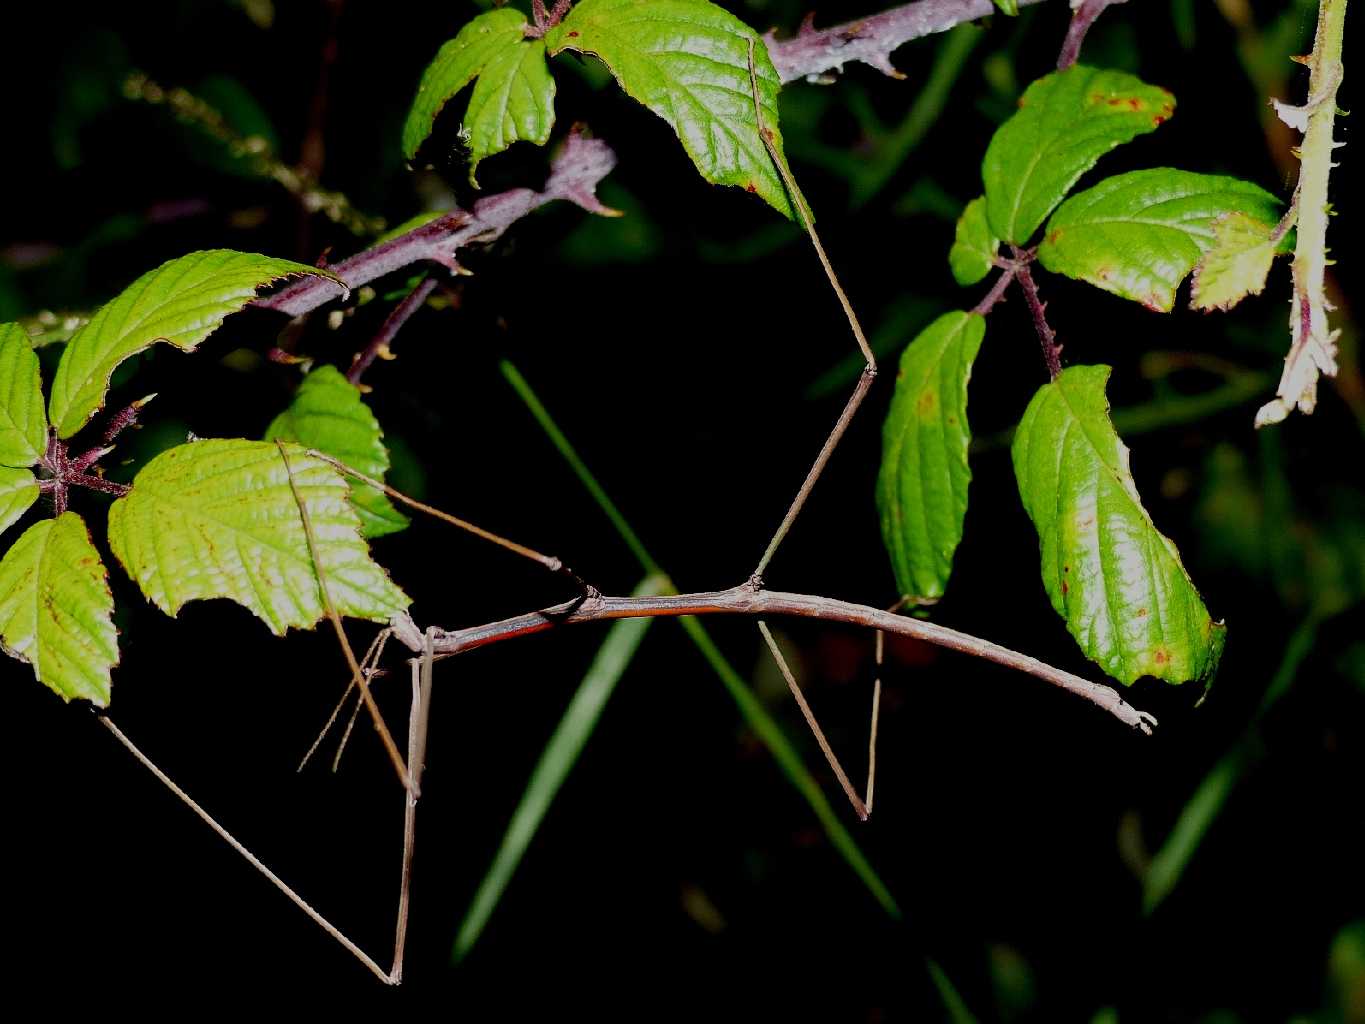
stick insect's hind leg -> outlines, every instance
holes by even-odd
[[[828,742],[768,626],[764,620],[758,620],[757,625],[774,658],[776,663],[801,711],[806,722],[859,819],[866,821],[870,813],[868,807],[853,788],[846,774]]]

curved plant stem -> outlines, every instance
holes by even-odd
[[[1110,6],[1128,0],[1083,0],[1081,4],[1075,8],[1071,22],[1057,61],[1057,70],[1064,70],[1076,63],[1086,34],[1095,20]]]
[[[439,283],[434,277],[428,276],[421,281],[391,312],[366,348],[357,354],[345,377],[350,383],[358,385],[362,376],[376,358],[391,358],[390,345],[397,334],[416,311],[421,308]]]
[[[1150,735],[1155,719],[1126,703],[1116,690],[1053,667],[1037,659],[971,635],[881,609],[821,596],[754,589],[746,584],[728,590],[649,597],[615,597],[598,595],[482,625],[451,631],[437,631],[432,647],[438,658],[572,624],[645,616],[662,617],[716,614],[767,616],[781,615],[845,623],[918,639],[1027,673],[1096,704],[1136,730]]]

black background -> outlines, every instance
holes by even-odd
[[[419,834],[406,987],[388,993],[139,768],[81,705],[65,706],[14,662],[3,671],[4,976],[60,1000],[86,993],[150,998],[181,985],[214,1000],[284,991],[500,1016],[539,1006],[652,1018],[695,1003],[724,1015],[789,1008],[822,1019],[938,1019],[945,1014],[923,964],[935,957],[981,1019],[1082,1020],[1110,1005],[1126,1020],[1285,1019],[1323,1004],[1328,943],[1362,910],[1360,815],[1363,691],[1337,668],[1365,621],[1358,610],[1330,619],[1262,737],[1261,752],[1165,906],[1145,919],[1122,836],[1156,847],[1203,773],[1244,731],[1308,599],[1205,554],[1211,538],[1195,507],[1208,456],[1220,443],[1259,459],[1271,445],[1311,523],[1331,486],[1358,487],[1362,434],[1342,401],[1327,388],[1316,417],[1292,419],[1270,442],[1250,430],[1255,404],[1129,440],[1139,489],[1231,633],[1211,700],[1145,680],[1129,696],[1163,721],[1151,740],[1033,679],[911,642],[890,642],[875,816],[860,826],[841,799],[749,622],[708,622],[721,646],[780,719],[902,907],[891,922],[845,865],[676,623],[656,622],[471,957],[450,967],[452,936],[541,749],[605,631],[585,626],[480,651],[440,665]],[[663,123],[619,94],[560,73],[559,129],[584,119],[621,157],[604,197],[636,215],[602,227],[563,203],[519,224],[490,250],[471,252],[459,310],[420,312],[368,377],[378,418],[425,472],[414,482],[434,504],[562,557],[605,592],[628,593],[643,573],[500,376],[498,360],[513,359],[681,590],[727,587],[746,578],[845,397],[806,398],[810,383],[853,350],[847,329],[807,246],[756,199],[697,179]],[[328,19],[322,4],[280,1],[268,32],[227,2],[48,9],[10,36],[4,244],[12,268],[41,244],[54,254],[14,275],[14,314],[94,305],[164,258],[219,245],[313,261],[328,244],[338,258],[364,245],[320,217],[303,226],[289,195],[202,157],[211,145],[158,110],[108,99],[63,136],[62,117],[132,66],[169,85],[231,75],[258,99],[291,161],[305,131]],[[111,714],[159,764],[376,959],[388,963],[403,797],[363,718],[339,774],[294,767],[344,685],[347,670],[328,630],[275,639],[243,610],[219,601],[162,617],[111,567],[123,644]],[[1002,60],[1020,84],[1050,69],[1067,20],[1052,2],[1012,23],[993,18],[936,125],[876,201],[849,213],[845,182],[801,150],[858,143],[838,90],[854,84],[888,121],[899,120],[926,72],[934,43],[916,42],[896,54],[908,83],[856,66],[828,93],[800,83],[782,94],[794,163],[848,291],[871,330],[915,301],[924,305],[888,358],[937,312],[975,302],[985,287],[960,293],[945,266],[952,220],[895,210],[897,198],[927,179],[960,203],[979,192],[979,160],[1003,106],[987,71]],[[1210,5],[1198,4],[1194,49],[1182,48],[1163,0],[1141,0],[1107,13],[1086,54],[1131,68],[1179,96],[1173,123],[1105,160],[1107,172],[1166,163],[1247,177],[1286,197],[1292,180],[1271,157],[1233,33]],[[326,102],[324,183],[395,223],[421,206],[398,152],[398,131],[420,70],[475,6],[353,0],[343,8]],[[950,591],[932,617],[1098,679],[1048,605],[1004,448],[975,454],[972,501]],[[1150,349],[1206,351],[1278,375],[1288,274],[1279,265],[1266,294],[1225,317],[1160,316],[1056,278],[1043,282],[1068,363],[1110,362],[1116,407],[1151,397],[1139,360]],[[895,596],[871,498],[893,373],[885,372],[768,575],[769,585],[885,605]],[[221,357],[275,344],[280,319],[248,311],[189,359],[167,349],[143,360],[126,396],[160,392],[137,444],[175,433],[254,437],[287,402],[293,370]],[[471,625],[568,597],[560,581],[440,524],[422,522],[374,547],[426,624]],[[779,625],[828,734],[856,778],[863,770],[873,638],[849,629],[789,621]],[[972,383],[972,424],[979,437],[1010,427],[1045,376],[1019,299],[994,313]],[[391,305],[376,301],[331,333],[317,320],[296,341],[301,351],[344,365]],[[1349,147],[1332,229],[1345,297],[1357,279]],[[480,169],[486,190],[543,181],[545,153],[523,145]],[[798,4],[728,5],[757,26],[797,24]],[[1028,1005],[1012,1010],[1000,973],[1021,964],[1031,980]],[[147,211],[179,199],[199,203],[198,215],[157,223]],[[139,217],[128,234],[83,248],[99,225]],[[406,707],[396,679],[379,692],[396,730]],[[714,932],[685,909],[700,897],[720,916]],[[853,3],[821,10],[822,23],[878,8]],[[100,522],[104,499],[82,495],[80,510]],[[472,199],[459,168],[450,169],[461,202]]]

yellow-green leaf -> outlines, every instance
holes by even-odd
[[[0,534],[4,533],[37,501],[40,492],[36,478],[29,469],[23,468],[0,467]]]
[[[1264,189],[1236,178],[1193,173],[1169,168],[1156,168],[1113,176],[1066,200],[1050,218],[1037,256],[1045,268],[1089,283],[1157,311],[1168,312],[1173,307],[1176,289],[1204,254],[1216,246],[1220,222],[1231,214],[1272,230],[1281,216],[1281,202]]]
[[[1229,309],[1249,294],[1259,294],[1263,289],[1278,247],[1274,234],[1275,224],[1235,211],[1218,218],[1213,225],[1214,239],[1194,272],[1191,294],[1191,308],[1198,310]]]
[[[1023,246],[1080,177],[1111,149],[1155,128],[1174,113],[1175,101],[1171,94],[1122,72],[1077,65],[1045,76],[1032,83],[1019,101],[1019,109],[994,133],[983,163],[988,219],[994,233],[1002,240]]]
[[[69,511],[56,518],[39,521],[22,534],[0,562],[0,637],[8,654],[31,664],[36,678],[67,700],[83,698],[101,707],[107,705],[111,689],[110,670],[118,661],[117,632],[112,622],[113,601],[104,567],[80,516]]]
[[[778,153],[783,152],[776,99],[781,83],[762,39],[748,25],[708,0],[582,0],[544,38],[552,56],[566,49],[594,55],[606,64],[622,88],[669,123],[704,179],[713,183],[740,187],[759,195],[786,216],[795,218],[786,190],[759,133],[749,62],[751,40],[763,122]]]
[[[892,404],[883,429],[883,456],[876,492],[883,538],[889,552],[900,595],[917,603],[940,599],[950,574],[955,550],[961,539],[971,473],[968,463],[970,432],[966,415],[967,389],[972,367],[985,333],[985,318],[965,311],[944,314],[917,336],[902,354]]]
[[[293,441],[332,456],[364,475],[381,481],[389,469],[389,456],[378,421],[363,400],[360,391],[335,366],[325,365],[317,368],[306,376],[289,407],[272,422],[265,433],[265,440]],[[394,507],[385,493],[367,484],[351,479],[350,501],[360,516],[363,536],[372,538],[402,530],[410,521]]]
[[[62,439],[75,434],[103,404],[112,372],[126,359],[159,341],[189,352],[216,330],[227,316],[244,308],[255,296],[259,287],[286,276],[311,275],[334,277],[330,272],[291,261],[229,250],[206,250],[176,258],[145,274],[97,312],[92,319],[72,336],[64,351],[51,387],[48,417]]]
[[[1035,394],[1015,434],[1012,453],[1021,499],[1040,537],[1042,578],[1051,602],[1084,652],[1124,685],[1149,675],[1174,683],[1208,679],[1217,667],[1226,627],[1213,621],[1184,568],[1175,545],[1156,528],[1142,504],[1129,467],[1129,453],[1112,427],[1105,387],[1111,369],[1106,366],[1072,366]]]
[[[950,268],[958,284],[968,286],[981,281],[990,272],[998,253],[1000,239],[992,233],[986,215],[986,198],[982,196],[970,202],[964,209],[956,224],[955,239],[949,254]]]
[[[327,611],[289,471],[307,510],[329,595],[339,614],[384,622],[410,602],[373,560],[360,533],[360,520],[349,502],[347,482],[333,466],[291,444],[288,468],[275,443],[243,440],[201,440],[178,446],[157,456],[138,473],[128,494],[114,503],[109,512],[109,540],[114,553],[149,600],[173,617],[188,601],[227,597],[250,610],[279,635],[290,627],[309,628]]]
[[[17,323],[0,324],[0,466],[17,467],[31,467],[44,456],[47,445],[47,421],[45,415],[38,359],[26,330]]]
[[[411,160],[431,133],[440,109],[471,82],[475,83],[462,124],[463,138],[470,152],[470,181],[477,186],[476,172],[479,161],[506,149],[515,141],[526,140],[542,146],[548,139],[554,123],[555,85],[547,67],[545,41],[526,38],[527,21],[522,13],[510,7],[482,13],[464,26],[455,38],[444,44],[423,75],[403,129],[403,150]]]

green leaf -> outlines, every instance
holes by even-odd
[[[321,619],[326,610],[299,509],[281,453],[275,443],[233,439],[193,441],[160,454],[136,475],[131,491],[112,505],[109,514],[109,540],[114,553],[149,600],[173,617],[188,601],[227,597],[250,610],[279,635],[290,627],[309,628]],[[290,445],[290,468],[308,514],[332,603],[340,614],[384,622],[411,603],[370,557],[344,479],[334,467]]]
[[[993,0],[996,7],[1004,14],[1008,16],[1017,16],[1019,12],[1018,4],[1018,0]]]
[[[494,859],[460,925],[453,951],[455,961],[463,959],[474,946],[511,880],[525,852],[601,716],[604,707],[633,658],[649,626],[650,619],[624,619],[614,623],[538,761],[504,835]],[[633,596],[654,596],[675,592],[666,576],[651,573],[633,592]]]
[[[22,534],[0,562],[0,637],[8,654],[31,664],[36,678],[65,699],[82,698],[102,707],[108,704],[111,689],[110,670],[118,661],[117,632],[112,621],[113,601],[106,572],[82,519],[69,510],[56,518],[39,521]]]
[[[1091,284],[1164,313],[1173,308],[1176,289],[1215,242],[1216,223],[1227,214],[1239,213],[1270,230],[1279,220],[1281,203],[1272,194],[1253,184],[1233,178],[1162,168],[1120,174],[1066,200],[1049,220],[1037,257],[1047,269]]]
[[[323,365],[307,375],[296,393],[291,405],[270,424],[263,439],[292,441],[332,456],[366,476],[382,480],[389,469],[389,454],[382,441],[382,431],[376,418],[363,401],[359,390],[335,366]],[[376,537],[403,530],[410,521],[394,507],[385,493],[367,484],[351,480],[350,500],[360,517],[363,537]]]
[[[437,116],[445,104],[472,81],[476,81],[462,124],[462,137],[470,152],[470,180],[477,188],[476,171],[480,160],[509,148],[515,141],[526,140],[541,146],[547,142],[554,123],[555,85],[547,67],[545,40],[525,38],[527,20],[518,10],[503,8],[482,14],[465,25],[455,38],[445,44],[424,73],[403,129],[403,150],[411,160],[431,133]]]
[[[90,321],[73,335],[61,358],[51,389],[48,416],[62,439],[75,434],[103,404],[112,373],[124,360],[157,342],[166,342],[189,352],[221,325],[225,317],[245,307],[254,298],[259,287],[286,276],[317,275],[335,278],[330,272],[291,261],[229,250],[207,250],[180,256],[145,274],[97,312]]]
[[[47,421],[45,416],[38,358],[26,330],[19,323],[0,324],[0,466],[28,467],[37,463],[45,454],[47,446]]]
[[[986,198],[982,196],[970,202],[964,209],[956,224],[955,239],[949,254],[949,262],[955,280],[962,286],[970,286],[982,280],[993,267],[999,249],[1000,239],[993,234],[986,216]]]
[[[552,56],[567,49],[596,56],[606,64],[624,91],[669,122],[702,176],[709,182],[740,187],[758,194],[782,214],[795,219],[787,192],[759,133],[749,66],[749,44],[754,41],[754,64],[764,124],[779,155],[782,151],[776,99],[781,83],[762,39],[749,26],[708,0],[582,0],[544,39]]]
[[[1084,652],[1110,675],[1127,685],[1146,674],[1174,683],[1211,678],[1220,657],[1226,627],[1213,622],[1183,566],[1174,544],[1157,530],[1141,502],[1129,468],[1129,453],[1111,426],[1105,390],[1109,366],[1073,366],[1039,390],[1027,408],[1013,441],[1013,460],[1021,498],[1039,534],[1043,582],[1053,605]]]
[[[970,432],[966,416],[967,386],[985,331],[985,320],[981,315],[955,311],[939,317],[908,345],[902,356],[893,399],[883,430],[883,455],[876,493],[883,535],[901,596],[926,603],[941,598],[950,574],[954,552],[961,539],[971,473],[968,463]]]
[[[36,501],[40,493],[37,481],[32,472],[25,468],[0,467],[0,535],[10,528]]]
[[[988,217],[993,230],[1002,240],[1023,246],[1080,177],[1103,155],[1118,145],[1152,130],[1173,114],[1175,97],[1126,73],[1076,65],[1066,70],[1049,74],[1031,84],[1019,102],[1020,109],[997,130],[990,143],[983,164]]]
[[[1191,308],[1205,311],[1229,309],[1249,294],[1259,294],[1263,289],[1274,258],[1279,248],[1274,232],[1275,226],[1241,212],[1234,212],[1220,218],[1213,223],[1214,240],[1195,269],[1191,292]]]

